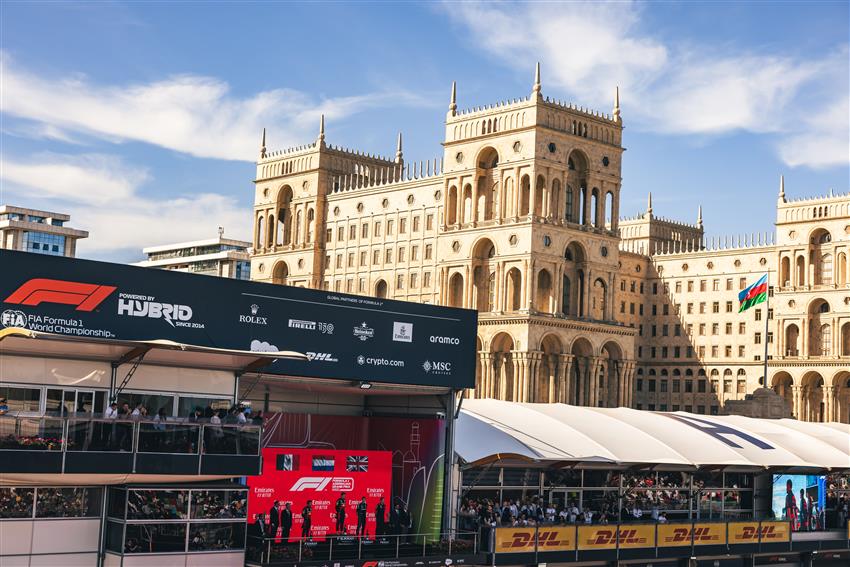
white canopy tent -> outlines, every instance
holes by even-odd
[[[674,469],[705,467],[727,467],[739,469],[785,469],[850,470],[850,425],[831,423],[807,423],[789,419],[774,420],[749,418],[740,416],[710,416],[679,412],[652,412],[621,408],[596,408],[554,404],[517,403],[488,399],[464,400],[456,428],[455,451],[465,464],[479,464],[516,461],[551,466],[605,466],[615,468],[641,466]]]

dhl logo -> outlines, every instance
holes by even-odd
[[[533,532],[529,531],[527,532],[514,532],[510,537],[510,541],[505,542],[502,547],[505,549],[520,549],[533,548],[535,541]],[[554,530],[542,530],[538,532],[537,542],[538,548],[567,546],[571,545],[569,539],[559,539],[559,533]]]
[[[688,528],[674,528],[672,536],[665,537],[665,542],[671,543],[690,542],[692,538],[694,542],[706,542],[719,541],[719,534],[712,534],[710,527],[704,527]]]
[[[589,539],[587,543],[593,545],[609,545],[617,543],[617,530],[612,530],[604,529],[596,532],[595,537]],[[638,536],[637,529],[624,529],[619,531],[619,542],[621,545],[630,544],[643,544],[647,542],[647,538]]]
[[[775,526],[769,525],[760,527],[752,526],[744,526],[741,532],[738,536],[738,539],[745,540],[757,540],[760,538],[763,540],[780,539],[784,539],[784,534],[777,531]]]

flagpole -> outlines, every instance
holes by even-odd
[[[769,269],[766,273],[766,281],[767,285],[766,294],[766,311],[764,319],[765,321],[764,344],[764,377],[762,386],[766,388],[770,387],[768,380],[768,355],[769,349],[768,345],[769,323],[770,296],[769,292],[770,288],[769,279]]]

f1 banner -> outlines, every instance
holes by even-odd
[[[263,470],[261,476],[248,477],[249,494],[248,505],[248,523],[256,523],[258,515],[264,515],[265,526],[280,525],[279,518],[287,503],[291,506],[292,522],[289,538],[301,537],[304,520],[303,513],[307,502],[312,501],[310,537],[317,539],[338,534],[336,503],[344,492],[344,533],[354,535],[357,527],[357,505],[366,497],[366,534],[376,535],[376,507],[382,496],[385,500],[385,517],[389,515],[391,503],[390,493],[392,470],[392,453],[388,451],[364,451],[286,448],[264,448],[263,453]],[[282,537],[279,528],[272,536]],[[275,502],[279,503],[277,509],[273,508]]]
[[[695,524],[658,524],[658,547],[682,547],[686,546],[726,545],[726,523],[697,523]]]
[[[4,276],[0,282],[0,325],[65,335],[122,340],[149,340],[164,339],[197,346],[256,351],[297,351],[305,354],[308,360],[278,360],[262,372],[311,377],[467,388],[474,386],[477,315],[475,311],[202,275],[5,250],[0,250],[0,267]]]
[[[544,552],[574,551],[576,546],[576,526],[541,526],[537,528],[497,528],[495,536],[495,553],[511,553]]]

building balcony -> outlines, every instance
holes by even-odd
[[[120,474],[241,476],[261,474],[260,442],[262,427],[255,425],[220,425],[179,420],[161,422],[148,420],[108,419],[87,416],[77,417],[0,416],[0,473],[57,474]]]

